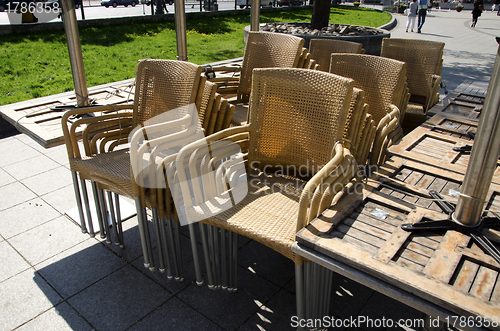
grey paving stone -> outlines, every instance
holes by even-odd
[[[9,241],[16,250],[31,264],[35,265],[64,251],[85,240],[90,240],[88,236],[81,233],[80,228],[63,216],[57,218],[9,239]]]
[[[118,330],[124,330],[147,315],[166,301],[171,297],[170,293],[131,266],[125,266],[107,277],[91,286],[69,299],[68,303],[75,309],[98,330],[105,330],[109,331]]]
[[[294,330],[291,326],[291,322],[298,323],[291,318],[296,315],[296,304],[295,295],[284,289],[282,289],[267,302],[262,305],[255,314],[238,329],[238,331],[255,330],[267,331],[276,330]]]
[[[34,193],[25,186],[18,182],[13,182],[15,183],[8,184],[4,186],[0,187],[0,197],[2,197],[0,200],[0,211],[5,210],[11,207],[19,204],[36,197],[35,193]]]
[[[77,206],[74,191],[73,185],[70,184],[49,193],[42,195],[41,198],[60,213],[63,214],[69,210],[73,209]],[[89,199],[93,199],[90,191],[89,193]]]
[[[61,302],[62,298],[31,268],[21,273],[0,283],[0,307],[2,307],[0,313],[1,327],[5,330],[11,330],[21,325],[51,308]]]
[[[65,299],[77,293],[125,265],[125,262],[100,243],[93,240],[87,240],[57,255],[39,264],[35,267],[48,283]]]
[[[27,187],[40,196],[50,192],[54,191],[70,184],[72,184],[71,172],[66,168],[60,165],[59,167],[42,173],[22,180],[20,181]]]
[[[2,262],[0,265],[0,282],[17,274],[25,270],[30,268],[30,265],[23,259],[21,255],[15,251],[7,241],[2,241],[0,244],[0,255],[2,258]]]
[[[332,288],[330,304],[330,314],[342,318],[349,318],[352,316],[357,316],[359,312],[373,293],[374,291],[356,282],[335,273],[334,272],[332,282]]]
[[[53,160],[58,163],[65,166],[69,165],[69,161],[66,147],[65,145],[61,145],[48,149],[46,153],[44,153],[45,155]]]
[[[156,330],[160,331],[167,330],[208,330],[210,331],[225,330],[175,297],[168,301],[149,315],[129,329],[129,331],[150,330]]]
[[[4,186],[11,183],[16,182],[16,179],[2,169],[0,169],[0,187]]]
[[[27,135],[23,133],[22,133],[15,136],[16,139],[22,142],[36,150],[40,152],[45,153],[49,150],[45,148],[40,144],[32,138]]]
[[[403,323],[413,323],[407,320],[415,320],[421,318],[421,312],[418,311],[395,300],[375,291],[368,301],[359,312],[359,316],[364,316],[369,317],[368,321],[362,325],[357,326],[364,330],[384,330],[388,327],[377,327],[377,324],[382,322],[376,322],[384,318],[387,320],[386,325],[391,329],[398,329],[402,330],[404,329],[397,325],[398,320],[403,320]],[[392,328],[389,323],[394,323]]]
[[[122,223],[124,241],[125,247],[121,248],[115,245],[108,245],[108,248],[112,250],[128,262],[131,262],[135,260],[143,255],[142,246],[139,233],[138,226],[137,217],[135,216],[130,219]],[[156,247],[156,240],[154,235],[154,231],[153,227],[152,222],[148,222],[150,232],[152,248]],[[105,239],[101,239],[99,235],[96,235],[96,239],[97,239],[105,243]]]
[[[17,329],[15,331],[30,331],[35,330],[39,331],[46,330],[68,331],[72,330],[77,331],[81,331],[94,330],[94,328],[87,322],[69,305],[65,302],[63,302],[50,309]]]
[[[5,166],[2,168],[17,180],[21,180],[26,178],[31,177],[55,168],[60,167],[60,164],[45,156],[41,154],[28,160],[21,161],[16,163]]]
[[[182,273],[185,280],[181,282],[174,279],[168,279],[166,273],[160,273],[157,269],[154,273],[144,267],[142,256],[133,261],[132,265],[134,265],[137,269],[174,294],[179,292],[197,280],[195,272],[190,241],[189,239],[181,235],[180,237],[181,241],[181,245]],[[153,252],[157,268],[159,263],[158,248],[155,248]],[[198,251],[201,256],[202,248],[198,243]],[[200,259],[201,266],[204,266],[204,260]]]
[[[41,154],[36,150],[22,142],[14,138],[12,139],[4,139],[0,140],[0,152],[2,156],[0,159],[0,167],[2,167],[22,161],[28,160]]]
[[[41,199],[35,198],[0,212],[0,234],[6,238],[10,238],[23,232],[38,226],[46,222],[61,216],[58,212]]]
[[[242,268],[238,268],[238,291],[232,294],[222,290],[211,290],[206,286],[199,287],[193,284],[178,294],[177,297],[187,303],[187,304],[211,319],[227,330],[233,330],[241,325],[257,311],[262,304],[270,299],[280,288],[261,277],[254,274],[249,271]]]
[[[266,246],[254,241],[252,241],[238,251],[238,262],[240,266],[249,270],[281,287],[290,281],[295,276],[294,262]]]

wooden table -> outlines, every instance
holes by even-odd
[[[428,200],[428,190],[436,190],[449,200],[456,201],[453,190],[459,190],[463,175],[394,156],[385,163],[378,174],[364,184],[364,189],[345,197],[309,224],[297,234],[293,251],[319,264],[376,290],[432,316],[440,316],[441,321],[448,319],[452,323],[456,316],[485,317],[491,328],[500,330],[499,326],[491,327],[492,316],[500,317],[500,264],[480,250],[467,235],[454,231],[412,233],[402,230],[401,224],[432,220],[444,220],[448,218],[434,202]],[[500,186],[494,184],[490,189],[488,209],[500,212]],[[498,232],[491,232],[491,238],[499,239]],[[470,323],[476,327],[481,323]]]

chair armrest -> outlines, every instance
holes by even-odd
[[[322,194],[325,188],[322,184],[325,181],[330,178],[330,182],[334,182],[344,171],[342,167],[346,166],[345,159],[348,158],[347,163],[351,162],[355,162],[348,149],[344,148],[343,144],[339,143],[335,145],[335,153],[333,158],[316,174],[308,181],[302,192],[299,202],[299,208],[297,218],[296,233],[309,223],[313,215],[315,215],[318,210],[311,210],[308,215],[308,209],[315,195]],[[315,193],[318,188],[321,193]],[[338,172],[340,169],[341,173]],[[317,200],[317,198],[313,200]]]
[[[378,125],[373,146],[371,153],[370,162],[371,165],[379,165],[382,159],[385,152],[383,148],[385,141],[387,137],[392,131],[396,130],[400,122],[400,113],[398,108],[394,105],[390,105],[391,112],[384,116],[380,121]]]
[[[207,171],[217,171],[217,176],[221,176],[218,170],[222,167],[229,167],[233,173],[239,171],[233,166],[237,164],[241,170],[245,162],[244,155],[237,156],[238,160],[234,161],[233,157],[224,161],[216,169],[212,169],[213,163],[221,160],[237,153],[238,149],[236,145],[230,143],[235,143],[239,145],[242,140],[248,139],[250,125],[238,127],[232,127],[191,143],[181,149],[177,155],[175,162],[175,169],[169,172],[177,171],[177,176],[172,194],[179,197],[176,204],[184,206],[185,213],[179,215],[182,224],[202,220],[207,218],[213,215],[214,208],[205,208],[207,203],[214,203],[215,207],[217,202],[212,199],[215,191],[225,196],[229,194],[228,190],[225,190],[221,193],[211,175],[207,175]],[[186,170],[189,170],[189,179]],[[224,201],[223,198],[217,201]],[[198,180],[190,180],[195,178]]]
[[[63,133],[69,159],[74,158],[80,158],[82,154],[79,149],[78,145],[78,141],[82,139],[79,132],[76,131],[82,126],[86,126],[92,123],[98,122],[102,120],[109,120],[114,118],[118,118],[118,114],[114,112],[119,112],[121,118],[132,117],[132,112],[124,112],[125,110],[129,110],[133,108],[133,104],[125,104],[123,105],[106,105],[89,107],[72,109],[64,113],[61,121]],[[105,115],[83,118],[72,122],[70,118],[73,116],[93,113],[97,113],[100,112],[113,112]]]
[[[439,100],[439,93],[438,93],[442,79],[442,77],[438,75],[433,75],[432,78],[432,87],[429,99],[428,100],[425,111],[426,112],[436,104]]]

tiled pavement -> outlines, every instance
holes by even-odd
[[[193,284],[194,274],[187,231],[182,232],[182,241],[185,281],[181,283],[167,279],[165,274],[153,273],[143,267],[139,237],[135,218],[125,221],[124,226],[126,247],[122,249],[81,233],[79,227],[65,216],[64,212],[75,206],[71,180],[65,148],[61,146],[45,150],[27,136],[18,132],[0,119],[0,258],[0,330],[9,330],[265,330],[289,330],[291,316],[295,314],[294,271],[292,262],[260,244],[240,238],[238,292],[213,291]],[[487,12],[482,15],[475,30],[470,28],[470,12],[462,12],[434,10],[428,16],[422,34],[404,32],[405,16],[397,15],[398,25],[391,33],[393,37],[420,38],[445,42],[443,78],[451,91],[466,80],[474,80],[479,87],[486,87],[498,47],[494,39],[500,32],[500,20],[495,13]],[[419,312],[340,276],[334,276],[330,314],[340,318],[355,316],[406,318],[419,318]]]

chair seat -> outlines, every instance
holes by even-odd
[[[291,247],[295,241],[296,227],[300,195],[306,182],[295,178],[280,176],[267,176],[262,173],[249,176],[248,187],[248,193],[242,201],[230,209],[202,222],[235,232],[257,241],[277,251],[295,262],[297,258],[296,254],[292,252]]]
[[[79,172],[82,178],[96,181],[100,179],[98,182],[100,187],[124,196],[132,198],[134,197],[132,188],[130,160],[130,154],[128,149],[121,149],[113,152],[97,154],[93,156],[83,156],[81,159],[75,158],[70,159],[70,170]]]
[[[249,107],[248,103],[236,103],[238,104],[233,104],[235,105],[235,109],[233,115],[231,123],[236,126],[241,126],[247,124],[248,112]]]
[[[404,119],[402,127],[405,135],[410,132],[414,129],[422,124],[427,120],[427,116],[424,110],[424,106],[421,104],[409,102],[406,110]]]

